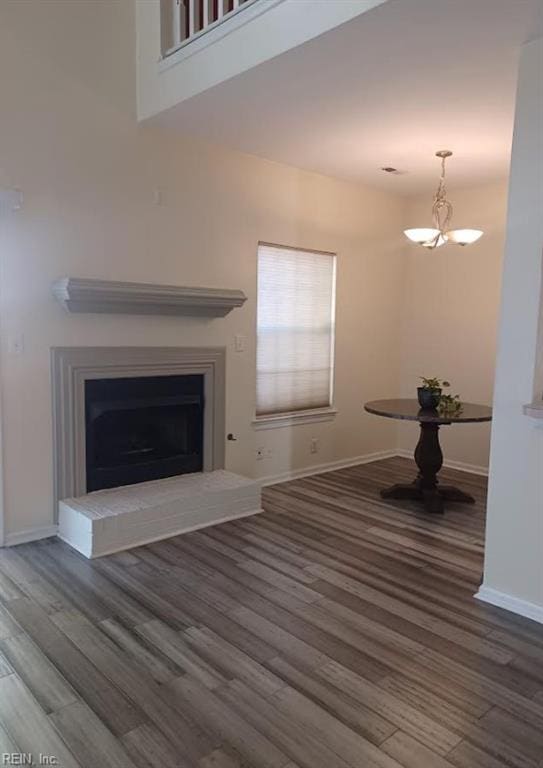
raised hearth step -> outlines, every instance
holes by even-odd
[[[224,470],[189,474],[112,489],[96,491],[80,497],[65,499],[59,502],[59,537],[86,556],[92,558],[229,520],[261,512],[261,490],[258,482]]]

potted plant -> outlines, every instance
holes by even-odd
[[[454,395],[446,394],[442,394],[440,400],[439,407],[439,411],[442,416],[457,416],[462,413],[463,405],[458,394]]]
[[[422,409],[437,409],[440,403],[442,395],[442,388],[451,386],[449,382],[444,380],[442,381],[435,377],[428,378],[424,377],[420,377],[423,385],[417,388],[418,401]]]

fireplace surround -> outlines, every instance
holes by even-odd
[[[225,349],[213,347],[58,347],[52,349],[53,420],[54,430],[54,512],[56,521],[59,500],[80,496],[100,488],[109,488],[191,472],[219,470],[224,467],[225,407]],[[177,423],[176,438],[168,427],[173,419]],[[101,437],[101,449],[96,445]]]

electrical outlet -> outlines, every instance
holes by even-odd
[[[317,438],[312,438],[310,444],[310,454],[314,454],[318,453],[319,447],[319,442]]]

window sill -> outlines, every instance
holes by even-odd
[[[271,429],[311,423],[330,421],[334,420],[337,414],[337,409],[333,408],[328,408],[312,411],[304,411],[266,416],[258,417],[253,420],[253,426],[255,430]]]
[[[537,401],[523,406],[523,413],[528,416],[538,419],[543,419],[543,401]]]

